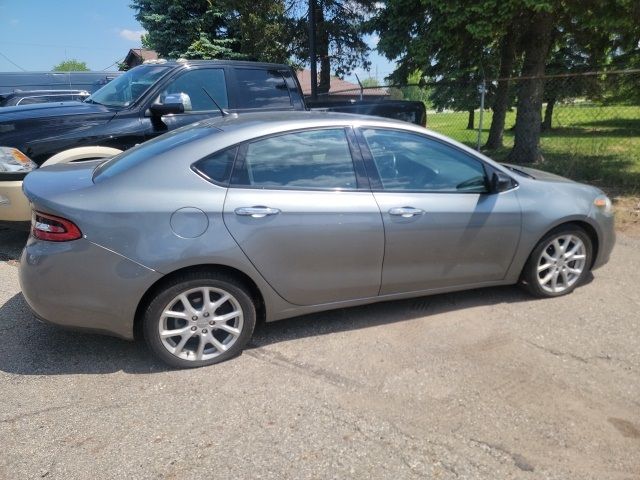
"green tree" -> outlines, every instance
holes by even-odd
[[[635,32],[640,28],[638,3],[631,0],[586,0],[582,2],[569,2],[562,0],[480,0],[471,4],[441,0],[424,0],[420,2],[409,2],[405,0],[388,0],[375,14],[369,28],[380,34],[379,50],[389,58],[398,60],[398,67],[393,75],[399,80],[406,77],[408,72],[419,68],[437,81],[456,79],[462,81],[466,77],[473,78],[477,71],[485,78],[500,77],[489,103],[493,105],[494,111],[489,146],[500,146],[505,116],[510,97],[508,79],[513,72],[520,75],[517,85],[517,108],[514,147],[510,155],[512,160],[527,163],[542,160],[539,143],[546,68],[556,42],[577,30],[591,34],[576,36],[583,48],[589,46],[594,52],[607,43],[602,38],[627,38],[625,45],[637,45],[638,38]],[[445,100],[460,107],[472,97],[453,99],[448,95],[436,92],[431,95],[442,104]]]
[[[373,77],[369,77],[362,80],[361,83],[363,87],[379,87],[380,85],[377,79]]]
[[[245,0],[212,2],[214,0],[133,0],[132,8],[136,11],[136,18],[148,32],[142,40],[145,47],[155,49],[162,57],[175,58],[181,57],[210,59],[215,58],[239,58],[278,62],[283,62],[288,59],[290,47],[288,43],[287,25],[284,0]]]
[[[90,70],[85,62],[74,59],[70,59],[61,62],[53,67],[51,71],[60,71],[64,72],[75,71],[90,71]]]
[[[406,80],[408,86],[400,88],[404,100],[420,101],[427,105],[432,105],[429,99],[429,91],[424,81],[422,70],[415,70],[413,73],[409,74]]]
[[[390,59],[396,59],[398,67],[390,76],[395,83],[402,83],[417,71],[421,72],[422,83],[429,78],[429,101],[435,109],[451,109],[469,112],[467,128],[473,128],[475,110],[479,105],[478,87],[485,76],[493,76],[496,62],[490,52],[493,42],[492,31],[478,20],[478,15],[486,23],[494,21],[493,16],[486,12],[460,2],[447,2],[443,0],[427,0],[420,2],[408,2],[401,0],[390,0],[376,11],[368,25],[368,30],[378,32],[380,38],[378,49]],[[471,18],[477,18],[475,28],[470,28]]]
[[[374,1],[370,0],[349,1],[341,0],[317,0],[316,7],[316,30],[317,54],[320,65],[319,74],[318,93],[328,93],[330,85],[330,76],[332,72],[339,77],[349,74],[356,68],[361,67],[368,68],[370,64],[368,57],[370,49],[363,37],[363,27],[368,13],[373,9]],[[290,21],[290,30],[293,43],[293,55],[299,62],[304,63],[308,62],[310,55],[309,51],[308,8],[300,8],[309,3],[305,1],[298,1],[293,11],[297,11],[302,14],[293,17]]]

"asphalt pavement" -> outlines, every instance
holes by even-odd
[[[493,288],[338,310],[259,326],[249,348],[239,357],[220,365],[189,371],[169,370],[152,358],[144,344],[62,330],[37,322],[29,312],[18,287],[17,259],[26,234],[0,229],[0,479],[98,479],[302,478],[573,479],[639,479],[640,471],[640,238],[620,235],[610,263],[594,273],[592,280],[569,296],[536,301],[516,287]]]

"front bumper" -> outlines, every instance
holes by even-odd
[[[18,181],[0,181],[0,221],[19,222],[30,221],[31,217],[31,210],[29,202],[22,190],[22,180]]]
[[[598,237],[598,250],[597,255],[592,266],[592,271],[604,265],[609,261],[611,253],[614,247],[616,239],[614,220],[613,214],[605,214],[597,212],[595,218],[597,223]]]
[[[137,306],[146,291],[161,275],[118,254],[97,245],[84,238],[68,242],[50,242],[38,240],[30,237],[22,253],[19,274],[22,292],[29,306],[38,318],[63,327],[92,331],[128,339],[133,339],[133,326]]]

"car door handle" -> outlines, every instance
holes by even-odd
[[[242,207],[235,209],[236,215],[243,216],[250,216],[253,218],[261,218],[272,215],[276,215],[280,213],[279,209],[275,208],[260,206],[256,206],[252,207]]]
[[[395,216],[400,216],[404,218],[410,218],[416,216],[422,215],[426,212],[424,210],[411,207],[393,207],[388,212],[389,214]]]

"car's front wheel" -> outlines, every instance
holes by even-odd
[[[160,290],[148,305],[143,318],[143,329],[145,340],[152,351],[162,360],[171,366],[179,368],[193,368],[221,362],[238,355],[253,333],[256,315],[252,298],[242,283],[231,277],[209,273],[188,273],[174,279]]]
[[[581,283],[588,274],[592,263],[592,242],[589,236],[582,228],[573,225],[559,226],[547,234],[535,247],[525,266],[522,277],[525,286],[529,292],[538,297],[555,297],[570,293]]]

